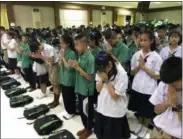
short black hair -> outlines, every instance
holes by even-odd
[[[81,40],[83,43],[88,44],[87,37],[82,33],[77,35],[76,36],[74,39],[75,40]]]
[[[4,26],[0,26],[0,30],[5,31],[5,27]]]
[[[104,33],[103,33],[105,37],[106,40],[116,38],[117,37],[117,33],[116,32],[111,30],[112,29],[107,29],[109,30],[104,31]]]
[[[157,27],[157,30],[166,30],[167,28],[167,26],[165,25],[161,25]]]
[[[171,57],[169,58],[163,62],[163,63],[160,70],[160,77],[161,81],[162,81],[167,84],[170,84],[174,82],[182,79],[182,59],[178,57]]]
[[[179,46],[182,42],[182,37],[181,33],[175,30],[172,30],[169,34],[169,39],[172,34],[177,34],[178,35],[180,40],[179,40],[178,44]]]
[[[29,42],[30,51],[33,52],[35,52],[39,50],[40,43],[38,41],[34,40],[34,41]]]

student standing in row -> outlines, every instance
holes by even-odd
[[[182,36],[179,32],[175,31],[173,31],[169,33],[169,36],[170,44],[161,50],[160,55],[163,61],[167,59],[169,57],[174,56],[178,57],[182,57],[182,46],[179,45],[182,43]]]
[[[95,65],[95,61],[93,56],[91,52],[88,48],[88,41],[86,37],[84,35],[80,34],[79,35],[75,37],[75,47],[79,55],[79,57],[78,61],[69,61],[70,65],[76,69],[76,75],[75,92],[77,93],[79,101],[79,109],[82,122],[84,126],[84,129],[77,132],[77,136],[78,135],[80,139],[85,139],[89,137],[92,133],[93,123],[93,103],[94,87]],[[83,101],[88,98],[88,115],[87,117],[84,113],[83,105]]]
[[[105,35],[105,37],[108,43],[111,45],[112,49],[110,53],[112,54],[114,59],[120,62],[125,69],[126,69],[126,65],[128,52],[128,48],[125,44],[120,41],[117,40],[117,33],[113,31],[109,30],[107,30],[104,35]]]
[[[126,115],[127,109],[127,103],[128,103],[126,95],[126,90],[128,86],[128,79],[126,71],[123,68],[120,63],[117,63],[110,55],[103,51],[97,55],[96,60],[96,65],[98,70],[96,77],[96,86],[98,93],[99,91],[98,99],[98,103],[97,110],[95,120],[95,126],[94,130],[96,135],[98,139],[113,139],[111,138],[118,139],[128,139],[130,136],[130,131]]]
[[[155,112],[157,115],[154,119],[155,128],[154,129],[151,134],[151,139],[159,138],[174,139],[181,139],[182,135],[182,59],[177,57],[171,57],[164,61],[164,62],[161,67],[160,74],[161,80],[162,80],[154,92],[150,99],[150,101],[154,106],[155,104]]]
[[[70,35],[66,34],[64,34],[63,36],[62,34],[60,41],[60,45],[61,51],[59,61],[60,68],[59,75],[59,81],[60,87],[62,91],[62,95],[65,108],[66,111],[64,112],[63,117],[67,120],[71,119],[76,113],[76,103],[75,86],[76,73],[75,69],[70,66],[68,62],[70,61],[68,60],[77,60],[77,57],[75,51],[74,45],[74,41]]]
[[[30,85],[30,89],[29,92],[31,92],[35,90],[36,88],[36,84],[35,79],[33,73],[34,75],[32,68],[32,63],[33,63],[29,56],[30,56],[30,49],[28,43],[28,36],[25,34],[23,34],[22,37],[22,41],[19,45],[18,49],[21,55],[21,68],[22,68],[24,73],[25,79],[29,84]]]
[[[20,78],[21,76],[18,68],[17,67],[17,53],[16,51],[17,43],[15,39],[16,39],[16,35],[15,32],[11,31],[10,30],[7,34],[10,41],[8,44],[4,43],[3,44],[6,48],[7,49],[8,57],[8,61],[9,67],[11,70],[11,72],[15,72],[17,74],[17,78]]]
[[[135,113],[142,125],[148,126],[150,120],[154,115],[153,109],[153,105],[149,102],[149,99],[153,93],[157,86],[157,80],[159,80],[160,79],[159,74],[160,67],[162,63],[162,60],[155,50],[156,50],[155,38],[153,32],[146,31],[141,34],[140,44],[142,48],[143,49],[137,52],[136,52],[132,58],[131,63],[131,71],[134,76],[134,77],[132,85],[132,89],[129,102],[128,108],[133,111],[137,113]]]

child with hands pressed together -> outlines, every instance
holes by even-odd
[[[160,67],[162,63],[162,60],[155,50],[156,50],[155,39],[154,35],[152,32],[146,31],[141,34],[140,44],[142,48],[142,49],[134,54],[131,61],[131,74],[135,76],[134,77],[132,85],[131,95],[130,97],[128,106],[129,110],[131,110],[135,112],[135,116],[139,119],[140,123],[146,126],[148,126],[151,120],[154,116],[154,107],[149,101],[149,99],[158,85],[158,80],[160,79],[159,74]]]
[[[93,56],[91,52],[88,48],[88,41],[86,37],[84,35],[80,34],[75,37],[75,48],[79,56],[78,61],[74,60],[69,60],[68,64],[76,70],[76,74],[75,91],[78,96],[79,104],[79,111],[83,125],[84,125],[84,129],[77,132],[77,136],[78,135],[80,139],[85,139],[89,137],[92,133],[93,123],[93,103],[94,87],[94,83],[95,65],[95,61]],[[84,114],[83,103],[85,99],[87,99],[88,97],[88,116],[87,116]]]
[[[157,138],[176,139],[180,139],[182,136],[182,59],[177,57],[171,57],[164,61],[164,62],[161,67],[160,74],[161,80],[162,80],[155,91],[154,92],[149,101],[155,106],[154,110],[157,115],[154,119],[155,128],[154,129],[151,134],[151,139]]]

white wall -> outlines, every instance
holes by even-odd
[[[55,26],[54,9],[50,7],[39,7],[25,6],[19,5],[15,5],[14,4],[13,9],[15,20],[15,24],[18,25],[19,25],[23,28],[21,29],[25,29],[27,27],[34,27],[33,20],[32,9],[35,8],[39,9],[40,10],[41,20],[41,27],[47,27],[54,28]]]
[[[81,25],[83,25],[87,26],[88,24],[88,17],[87,10],[68,10],[60,9],[59,11],[60,21],[60,25],[62,25],[64,27],[72,27],[74,25],[77,27]]]
[[[152,12],[147,14],[147,19],[150,20],[154,20],[154,19],[158,20],[162,20],[167,18],[169,21],[169,22],[174,23],[178,24],[176,23],[182,23],[182,10],[176,10],[174,11],[170,11],[156,12]]]
[[[112,25],[112,11],[103,11],[107,14],[103,15],[102,16],[102,11],[100,10],[92,10],[92,20],[93,26],[98,26],[100,24],[103,26],[104,25],[108,23],[108,24]]]
[[[140,16],[140,13],[136,13],[136,21],[138,21],[142,19],[143,20],[148,20],[146,21],[151,20],[155,20],[153,19],[159,20],[163,20],[167,18],[169,21],[169,22],[177,24],[177,23],[181,24],[182,22],[182,10],[175,10],[173,11],[164,11],[160,12],[156,11],[158,12],[145,13],[143,17]]]

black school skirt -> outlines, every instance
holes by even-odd
[[[107,117],[97,112],[95,114],[95,120],[94,131],[97,137],[97,139],[126,139],[130,138],[130,130],[129,125],[127,119],[125,114],[125,116],[121,118],[117,118]]]
[[[154,109],[154,105],[150,103],[149,98],[150,100],[151,95],[145,94],[140,93],[134,90],[131,90],[130,98],[129,100],[128,109],[134,112],[136,112],[137,115],[141,117],[149,118],[153,118],[155,116]]]
[[[17,59],[15,58],[8,58],[8,64],[10,69],[17,69]]]
[[[47,84],[49,81],[48,73],[46,74],[37,76],[38,78],[38,83],[41,84]]]

